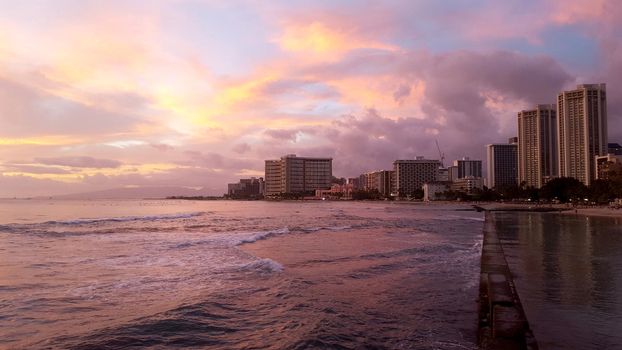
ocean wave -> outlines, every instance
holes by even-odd
[[[207,212],[191,212],[189,213],[165,214],[157,215],[135,216],[114,217],[108,218],[83,218],[71,220],[51,221],[44,222],[43,224],[54,225],[69,225],[67,226],[98,223],[109,222],[117,222],[140,221],[148,221],[169,220],[189,218],[205,215]]]
[[[248,243],[252,243],[269,237],[274,236],[290,233],[289,228],[285,227],[280,229],[256,232],[251,233],[250,235],[244,238],[238,240],[236,245],[240,245]]]
[[[242,266],[241,270],[248,271],[258,271],[264,273],[278,273],[283,271],[284,269],[283,265],[273,260],[266,258],[261,258],[263,259],[256,260]]]
[[[343,226],[328,226],[306,227],[294,227],[290,230],[293,232],[297,232],[310,233],[321,231],[323,230],[336,231],[341,231],[351,229],[354,227],[349,225],[345,225]]]

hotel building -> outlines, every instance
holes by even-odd
[[[232,183],[228,184],[228,191],[227,195],[231,198],[255,198],[259,197],[264,194],[265,188],[265,183],[263,178],[255,178],[253,177],[249,179],[240,179],[238,183]]]
[[[436,181],[441,164],[439,160],[427,160],[422,157],[418,157],[413,160],[397,160],[393,163],[395,176],[395,194],[399,197],[405,197],[411,195],[417,190],[421,190],[424,183],[431,183]]]
[[[451,176],[452,180],[453,181],[464,178],[469,177],[482,178],[482,160],[471,160],[467,157],[462,158],[464,159],[454,161],[453,165],[456,169],[457,174],[454,174],[457,176]]]
[[[557,122],[555,105],[538,105],[534,110],[524,110],[518,113],[518,184],[524,183],[528,186],[540,188],[550,179],[557,176],[558,159],[557,144]]]
[[[612,166],[614,166],[618,164],[622,164],[622,155],[608,154],[603,156],[597,156],[595,160],[595,169],[596,179],[607,180],[609,177],[609,172]]]
[[[386,197],[390,196],[393,188],[394,188],[394,181],[395,175],[394,171],[388,170],[382,170],[370,172],[363,174],[359,177],[359,184],[363,190],[368,191],[372,190],[376,190],[382,195]]]
[[[518,158],[517,154],[518,146],[515,140],[512,138],[508,144],[490,144],[486,146],[487,150],[487,187],[499,190],[508,187],[517,185],[518,162]]]
[[[607,155],[607,123],[606,84],[586,84],[577,86],[576,90],[566,91],[559,94],[557,99],[558,127],[559,173],[560,177],[573,177],[588,185],[596,178],[596,167],[595,162],[596,156]]]
[[[320,189],[328,189],[331,187],[332,171],[332,158],[321,158],[299,157],[295,155],[287,155],[278,160],[265,160],[265,180],[266,196],[274,196],[286,193],[310,193]]]

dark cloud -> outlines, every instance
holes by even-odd
[[[83,156],[79,157],[51,157],[47,158],[43,157],[35,158],[34,162],[46,165],[51,165],[66,166],[80,168],[116,168],[120,167],[123,163],[119,161],[115,160],[107,159],[100,159],[87,156]]]

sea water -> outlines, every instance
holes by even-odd
[[[503,246],[521,300],[531,327],[541,349],[622,349],[622,218],[597,217],[569,214],[531,213],[496,213],[495,225]]]
[[[0,200],[0,348],[100,349],[143,348],[303,349],[308,348],[475,349],[477,297],[483,214],[464,210],[469,207],[382,202],[351,202],[301,201],[273,202],[152,200],[148,201],[92,201]]]

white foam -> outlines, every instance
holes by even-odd
[[[266,258],[260,259],[247,264],[242,267],[243,270],[250,270],[257,271],[265,273],[278,273],[283,271],[284,269],[283,265],[273,260]]]
[[[250,235],[239,240],[236,245],[239,245],[247,243],[252,243],[266,238],[272,236],[280,235],[289,233],[290,232],[288,228],[284,227],[285,228],[275,230],[263,231],[250,233]]]
[[[204,215],[206,212],[191,212],[189,213],[165,214],[158,215],[138,216],[112,217],[110,218],[84,218],[72,220],[58,221],[53,221],[45,222],[48,224],[73,225],[87,224],[91,223],[108,222],[144,221],[168,220],[177,219],[181,219],[194,217]]]

